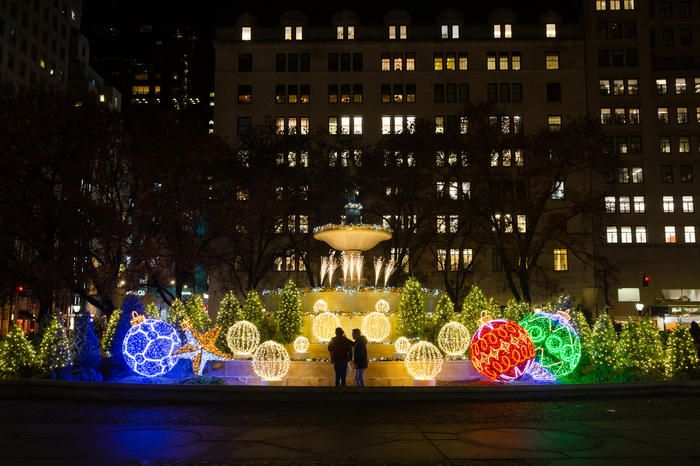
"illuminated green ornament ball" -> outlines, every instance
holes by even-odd
[[[522,319],[519,323],[530,335],[535,346],[535,360],[540,363],[541,367],[555,379],[560,379],[572,373],[579,364],[581,357],[581,346],[580,337],[569,321],[568,315],[561,313],[554,314],[542,312],[537,312]]]

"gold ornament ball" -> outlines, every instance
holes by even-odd
[[[318,299],[314,304],[313,307],[314,312],[319,313],[327,312],[328,310],[328,305],[326,301],[322,299]]]
[[[312,326],[312,331],[317,340],[322,343],[329,342],[334,335],[335,337],[335,329],[340,326],[340,320],[337,315],[331,312],[323,312],[315,317]]]
[[[387,316],[383,313],[375,311],[369,314],[364,317],[361,326],[362,332],[369,342],[373,342],[377,343],[382,342],[389,336],[391,329],[391,324]]]
[[[443,359],[439,349],[429,342],[424,341],[421,341],[411,346],[405,358],[405,365],[410,375],[416,380],[434,380],[442,368],[443,363]]]
[[[293,345],[294,349],[296,353],[305,353],[308,351],[309,347],[310,344],[308,339],[307,338],[303,336],[299,336],[294,340]]]
[[[390,309],[390,305],[389,304],[386,300],[382,299],[381,299],[376,302],[375,307],[375,311],[379,312],[388,313]]]
[[[252,366],[255,374],[265,381],[278,381],[282,380],[289,370],[290,358],[288,353],[282,344],[269,340],[259,345],[253,356]]]
[[[235,323],[229,329],[226,336],[227,343],[232,352],[236,355],[241,356],[251,356],[260,342],[260,335],[256,326],[252,323],[248,321],[242,320]]]
[[[466,327],[459,322],[451,321],[444,325],[440,330],[438,334],[438,346],[449,356],[456,356],[463,355],[467,350],[470,344],[469,333]]]
[[[395,341],[394,345],[395,349],[398,354],[406,354],[409,350],[411,346],[411,343],[409,339],[404,336],[401,336]]]

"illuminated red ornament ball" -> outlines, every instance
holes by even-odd
[[[493,381],[508,382],[515,380],[528,373],[534,361],[535,353],[533,341],[527,331],[515,322],[508,320],[499,319],[487,321],[480,320],[481,324],[473,336],[470,345],[470,358],[476,370]]]

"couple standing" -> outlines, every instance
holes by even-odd
[[[335,386],[345,386],[349,361],[354,361],[355,386],[365,386],[364,379],[364,373],[368,365],[367,346],[367,339],[361,333],[359,329],[353,329],[352,334],[354,342],[346,337],[342,328],[338,327],[335,331],[336,336],[331,339],[328,348],[335,373]]]

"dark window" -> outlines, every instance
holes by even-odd
[[[523,88],[522,83],[513,83],[511,87],[511,100],[514,102],[522,102],[523,98]]]
[[[339,69],[339,65],[338,54],[334,53],[332,53],[328,55],[328,71],[338,71]]]
[[[609,33],[609,37],[612,39],[618,39],[622,37],[622,28],[621,23],[617,22],[609,22],[608,25]]]
[[[288,66],[287,71],[294,72],[299,71],[299,55],[297,54],[288,54],[287,61],[288,59]]]
[[[682,18],[687,18],[691,16],[691,9],[690,0],[679,0],[679,16]]]
[[[252,85],[238,85],[238,103],[243,104],[248,104],[252,103]]]
[[[283,85],[276,85],[275,90],[275,102],[279,104],[284,104],[286,101],[286,97],[285,86]]]
[[[457,101],[457,89],[455,84],[447,84],[446,87],[446,101],[450,103],[453,103]]]
[[[305,72],[311,71],[310,70],[310,63],[311,59],[310,58],[310,54],[306,53],[302,54],[301,53],[300,67],[300,71]]]
[[[348,84],[341,84],[340,89],[340,102],[343,103],[350,103],[351,101],[351,86]]]
[[[298,103],[298,86],[296,85],[288,85],[287,92],[287,100],[289,104],[294,104]]]
[[[338,103],[338,85],[336,84],[329,84],[328,87],[328,102],[331,103]]]
[[[467,83],[463,83],[459,84],[459,102],[461,103],[465,103],[469,101],[469,87]]]
[[[496,83],[488,83],[487,86],[487,101],[490,102],[497,102],[498,100],[498,87]]]
[[[434,87],[434,102],[437,103],[443,103],[445,100],[444,85],[442,84],[435,84]]]
[[[239,72],[252,72],[253,60],[252,54],[239,54],[239,58],[238,69]]]
[[[407,84],[406,87],[406,102],[410,103],[414,103],[416,100],[416,85],[414,84]]]
[[[606,22],[598,22],[597,25],[597,37],[600,39],[607,39],[608,37],[608,27]]]
[[[363,54],[361,53],[353,53],[352,58],[353,56],[353,70],[356,71],[362,71],[363,69]]]
[[[240,136],[248,134],[250,130],[251,124],[251,118],[249,117],[238,117],[237,120],[237,134]]]
[[[672,15],[672,9],[671,2],[669,1],[663,1],[660,3],[659,14],[660,12],[660,17],[666,19],[670,19]]]
[[[636,49],[630,49],[626,50],[626,65],[629,66],[637,66],[638,64],[638,54]]]
[[[547,98],[548,102],[561,102],[562,97],[561,96],[561,83],[547,83]]]
[[[340,56],[340,71],[350,71],[351,69],[351,55],[348,53],[342,53]]]
[[[671,165],[662,165],[661,168],[661,182],[664,183],[673,183],[673,170]]]
[[[691,46],[692,44],[692,30],[690,29],[681,29],[679,32],[680,45],[683,46]]]
[[[681,165],[680,168],[680,182],[683,183],[692,183],[693,181],[693,169],[692,165]]]
[[[628,39],[632,39],[636,38],[636,24],[633,22],[625,22],[624,25],[624,37]]]
[[[308,85],[300,85],[300,93],[299,100],[300,98],[300,103],[305,104],[310,102],[310,86]]]
[[[665,47],[672,47],[674,44],[674,34],[673,30],[666,30],[662,32],[662,45]]]
[[[390,84],[382,84],[381,87],[381,102],[383,103],[387,103],[391,102],[391,88]]]
[[[510,100],[510,84],[506,83],[501,83],[500,85],[499,98],[500,102],[509,102]]]
[[[609,50],[605,49],[603,49],[598,51],[598,60],[599,66],[604,67],[609,67],[610,65],[610,59]]]
[[[624,66],[624,54],[623,50],[611,50],[611,65],[614,67],[620,67]]]
[[[629,139],[629,152],[634,154],[638,154],[642,152],[641,136],[631,136]]]
[[[276,56],[276,71],[278,72],[282,72],[286,71],[286,55],[282,53],[278,53]]]

